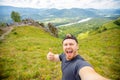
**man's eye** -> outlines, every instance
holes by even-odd
[[[69,45],[73,45],[71,42]]]

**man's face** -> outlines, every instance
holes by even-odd
[[[78,46],[78,45],[75,40],[71,39],[67,39],[63,41],[63,49],[66,56],[66,59],[69,60],[73,59],[77,54]]]

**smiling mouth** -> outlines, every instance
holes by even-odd
[[[73,52],[71,49],[70,51],[66,51],[67,54],[72,54]]]

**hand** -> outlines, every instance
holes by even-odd
[[[47,55],[47,59],[53,61],[54,59],[54,54],[52,53],[52,49],[50,47],[49,52]]]

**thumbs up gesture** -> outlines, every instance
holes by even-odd
[[[54,61],[54,54],[52,53],[52,49],[50,47],[48,54],[47,55],[47,59],[51,61]]]

